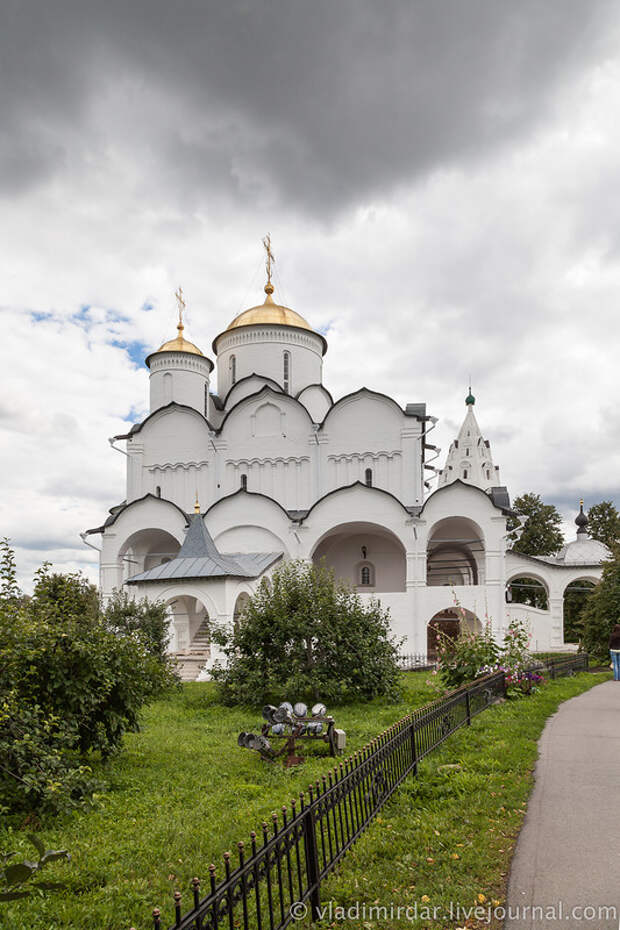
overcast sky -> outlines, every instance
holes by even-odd
[[[445,453],[462,420],[470,373],[477,415],[511,495],[536,490],[572,518],[577,500],[620,499],[620,368],[620,9],[616,3],[572,0],[373,0],[203,0],[7,1],[0,15],[0,305],[2,312],[0,420],[2,479],[0,534],[12,537],[24,579],[46,558],[65,571],[81,567],[96,579],[96,554],[82,546],[78,532],[101,523],[108,508],[124,498],[124,460],[106,441],[145,414],[148,392],[144,355],[175,333],[174,289],[181,283],[188,301],[187,336],[205,350],[237,312],[262,300],[261,236],[270,231],[277,260],[276,296],[327,334],[325,382],[336,397],[364,385],[408,402],[424,401],[441,422],[433,435]]]

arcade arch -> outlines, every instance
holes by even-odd
[[[169,643],[169,651],[175,654],[193,655],[208,658],[210,654],[210,634],[209,613],[204,604],[196,597],[186,594],[180,594],[168,598],[165,602],[168,610],[170,638]]]
[[[359,522],[353,522],[336,526],[323,536],[312,553],[312,560],[316,565],[322,562],[335,573],[336,577],[345,580],[358,590],[377,593],[406,591],[406,555],[404,546],[393,532],[378,524]]]
[[[581,636],[581,617],[593,590],[598,582],[598,579],[584,577],[572,580],[564,589],[563,594],[563,641],[567,643],[579,643]]]
[[[118,557],[123,582],[137,574],[157,566],[176,557],[180,549],[180,543],[172,534],[164,530],[156,528],[145,528],[135,532],[128,537],[119,550]]]
[[[484,583],[485,551],[484,536],[480,527],[473,521],[468,518],[457,516],[443,518],[433,526],[429,534],[427,546],[427,586],[443,586],[478,585]]]
[[[474,613],[461,607],[452,607],[441,610],[433,616],[427,625],[427,658],[433,662],[437,657],[437,647],[442,637],[447,637],[451,639],[456,639],[461,631],[466,631],[478,634],[482,633],[483,628],[481,622]]]
[[[506,583],[506,602],[521,604],[543,610],[549,610],[549,585],[540,577],[533,574],[518,574],[511,577]]]

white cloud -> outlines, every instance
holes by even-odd
[[[135,81],[108,84],[86,116],[89,132],[81,139],[77,118],[64,120],[63,150],[48,173],[4,197],[0,269],[3,288],[0,417],[0,443],[4,489],[0,531],[14,539],[24,576],[47,557],[63,568],[84,567],[94,579],[96,556],[80,544],[79,531],[102,523],[108,509],[124,496],[124,458],[109,448],[106,437],[125,431],[130,410],[138,420],[146,408],[148,373],[131,362],[143,346],[152,349],[175,332],[174,289],[182,283],[188,299],[188,336],[209,353],[213,337],[243,308],[261,300],[260,237],[271,230],[283,299],[318,327],[327,328],[326,385],[338,396],[363,384],[406,401],[425,401],[441,422],[433,437],[446,450],[461,420],[469,374],[473,379],[477,416],[512,496],[531,489],[558,503],[568,517],[572,501],[620,497],[620,415],[618,411],[618,296],[620,291],[618,176],[620,69],[613,59],[598,57],[547,93],[546,120],[525,121],[509,141],[429,161],[424,170],[361,183],[337,211],[302,205],[265,179],[265,140],[257,130],[255,154],[252,145],[253,121],[245,122],[219,99],[217,118],[200,120],[193,98],[165,80],[135,100]],[[233,170],[216,148],[232,138],[240,141]],[[139,102],[143,104],[141,131],[130,123]],[[205,156],[203,138],[210,128],[213,145]]]

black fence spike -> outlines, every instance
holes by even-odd
[[[194,877],[191,882],[193,891],[194,909],[198,909],[200,898],[200,880],[198,877]]]

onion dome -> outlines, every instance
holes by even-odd
[[[470,384],[469,391],[469,392],[465,400],[465,402],[467,406],[471,406],[475,405],[475,398],[471,390],[471,386]]]
[[[580,511],[575,520],[575,524],[578,526],[577,534],[586,534],[587,532],[588,518],[583,510],[583,505],[584,503],[582,499],[580,502]]]
[[[312,333],[320,338],[323,344],[323,355],[327,349],[327,343],[325,339],[320,333],[316,333],[307,321],[297,312],[274,301],[272,295],[274,291],[273,286],[269,280],[264,288],[266,295],[264,303],[250,308],[242,312],[232,320],[224,332],[219,334],[213,341],[213,350],[217,355],[217,343],[223,334],[248,326],[273,325],[305,330]]]

